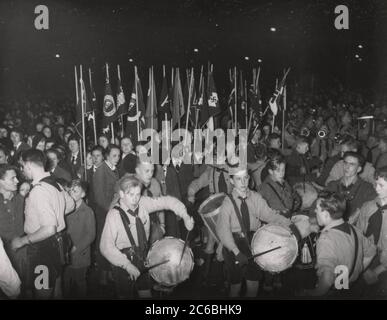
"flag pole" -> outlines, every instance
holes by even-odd
[[[96,125],[95,116],[94,103],[93,106],[93,112],[92,110],[93,116],[92,115],[93,125],[94,141],[95,146],[96,144],[97,146],[97,142]],[[90,89],[93,88],[92,83],[91,72],[91,68],[89,68],[89,77]],[[91,94],[94,95],[94,93],[95,92],[91,92]],[[94,96],[93,95],[92,99],[93,102],[93,98]]]
[[[244,92],[246,105],[245,106],[245,115],[246,125],[246,129],[248,129],[248,115],[247,100],[247,82],[245,79],[245,83]]]
[[[87,181],[87,169],[86,158],[87,160],[86,151],[87,153],[86,146],[86,137],[85,118],[85,104],[86,100],[82,99],[85,97],[86,99],[86,92],[83,91],[84,86],[83,79],[83,74],[82,65],[80,65],[80,80],[81,80],[83,84],[83,88],[81,85],[81,100],[82,120],[82,137],[83,147],[82,147],[84,155],[84,165],[85,181]]]
[[[287,94],[286,90],[287,90],[286,86],[284,87],[283,100],[283,108],[282,125],[282,150],[284,150],[285,136],[285,121],[286,107],[287,107],[286,105],[287,101],[286,103]]]
[[[110,123],[111,135],[111,143],[114,143],[115,139],[114,138],[114,129],[113,122]],[[107,62],[106,65],[106,73],[108,81],[110,82],[109,70],[109,66]]]
[[[137,66],[135,66],[135,82],[136,100],[136,104],[137,124],[137,143],[140,139],[139,121],[138,113],[139,111],[138,102],[138,95],[137,78],[138,78],[137,73]]]
[[[121,139],[124,135],[124,119],[123,121],[124,117],[122,113],[120,116],[121,128]],[[117,65],[117,70],[118,78],[121,84],[121,88],[122,87],[120,71],[120,65]]]
[[[154,129],[154,117],[153,102],[154,104],[153,97],[153,89],[154,91],[153,84],[153,65],[150,70],[150,85],[151,91],[150,89],[151,99],[151,128]]]
[[[77,70],[76,65],[74,66],[75,74],[74,72],[75,77],[75,81],[76,97],[76,104],[78,104],[78,98],[79,100],[78,91],[78,81]]]
[[[235,93],[234,91],[235,103],[234,108],[235,126],[235,130],[237,130],[237,71],[235,66],[234,69],[234,85]]]
[[[190,111],[191,99],[193,89],[192,87],[193,83],[193,79],[194,73],[193,67],[192,66],[191,72],[191,76],[189,82],[188,102],[187,109],[186,123],[184,143],[186,146],[187,141],[188,127],[189,115]]]

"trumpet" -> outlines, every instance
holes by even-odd
[[[327,130],[323,129],[319,130],[317,134],[318,134],[318,137],[322,139],[326,137],[328,133]]]

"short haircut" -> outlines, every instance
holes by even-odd
[[[134,175],[125,175],[125,176],[121,178],[118,182],[119,188],[119,190],[124,192],[125,193],[129,191],[131,189],[139,186],[142,191],[143,185],[139,179]]]
[[[277,133],[270,133],[268,136],[267,140],[268,140],[269,143],[271,140],[281,139],[281,136]]]
[[[267,149],[266,145],[262,143],[258,143],[256,147],[255,148],[255,153],[257,160],[265,160],[267,156]]]
[[[71,188],[74,187],[80,187],[85,193],[86,195],[88,191],[88,183],[80,179],[75,179],[73,180],[72,180],[71,184]]]
[[[364,157],[360,154],[356,152],[352,151],[349,151],[344,153],[343,158],[344,160],[347,157],[352,157],[357,159],[359,164],[359,166],[363,167],[365,163],[365,161]]]
[[[36,148],[38,144],[42,141],[46,141],[46,137],[41,133],[38,133],[33,137],[32,142],[32,148]]]
[[[121,153],[121,151],[120,147],[114,144],[109,144],[106,149],[105,152],[105,156],[106,158],[109,154],[110,156],[111,151],[114,149],[116,149],[120,151]]]
[[[333,192],[324,192],[319,195],[318,199],[320,200],[320,206],[322,210],[327,211],[330,215],[332,219],[337,220],[343,217],[344,214],[346,210],[346,201],[344,197],[340,195]]]
[[[79,139],[77,135],[73,134],[69,137],[68,142],[69,143],[71,141],[76,141],[78,144],[79,146]]]
[[[104,154],[104,150],[103,147],[99,146],[101,145],[97,145],[95,146],[91,149],[91,153],[93,153],[95,151],[99,151],[103,154],[102,155]]]
[[[280,153],[276,153],[278,154],[275,154],[271,157],[269,159],[267,163],[267,169],[269,170],[273,170],[273,171],[277,169],[281,163],[285,163],[285,159],[283,155]]]
[[[376,170],[375,175],[375,180],[379,178],[381,178],[385,180],[386,182],[387,180],[387,166],[384,166]]]
[[[304,144],[304,143],[309,145],[308,138],[303,136],[298,136],[300,137],[297,137],[295,145],[295,147],[297,147],[302,144]]]
[[[17,172],[17,168],[11,165],[7,164],[0,164],[0,179],[1,181],[4,177],[7,171],[14,170],[16,172]]]
[[[61,157],[59,151],[55,149],[51,148],[52,149],[49,149],[45,151],[46,155],[49,153],[55,154],[57,157],[59,161]]]
[[[10,134],[13,132],[17,133],[20,137],[20,139],[23,139],[23,133],[20,129],[16,128],[12,128],[10,131]]]
[[[23,162],[29,162],[33,163],[38,166],[43,168],[46,166],[47,160],[47,159],[43,151],[35,149],[30,149],[21,153],[21,158]]]

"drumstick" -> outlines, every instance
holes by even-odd
[[[271,249],[258,253],[250,257],[248,257],[248,260],[255,259],[255,258],[271,252],[277,250],[281,248],[281,246],[276,246],[278,247],[275,247]],[[239,264],[238,260],[237,262],[236,260],[235,264]]]
[[[179,264],[180,265],[185,252],[186,246],[187,248],[188,239],[190,232],[189,230],[188,233],[187,233],[184,245],[180,259]]]
[[[166,260],[165,260],[161,262],[145,268],[146,269],[142,272],[140,273],[143,274],[154,268],[167,263],[171,260],[168,259]]]

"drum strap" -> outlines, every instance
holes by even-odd
[[[282,198],[274,187],[269,183],[267,183],[268,185],[272,190],[280,201],[283,206],[286,209],[284,210],[288,210],[288,208],[287,208],[285,203]]]
[[[244,235],[243,239],[244,238],[246,242],[247,246],[250,250],[251,252],[251,247],[249,243],[248,238],[249,234],[244,223],[243,222],[241,214],[239,209],[234,199],[231,194],[227,194],[227,195],[232,203],[237,217],[243,233]]]
[[[117,206],[115,206],[114,209],[118,210],[126,232],[132,247],[135,248],[136,246],[136,244],[133,236],[130,230],[129,226],[130,222],[123,209]]]
[[[352,231],[354,235],[355,245],[355,252],[353,262],[353,266],[352,264],[351,270],[349,274],[348,279],[350,279],[355,269],[356,264],[358,255],[358,245],[359,247],[358,241],[358,237],[356,231],[352,225],[351,224],[347,224],[350,226],[351,230]]]

